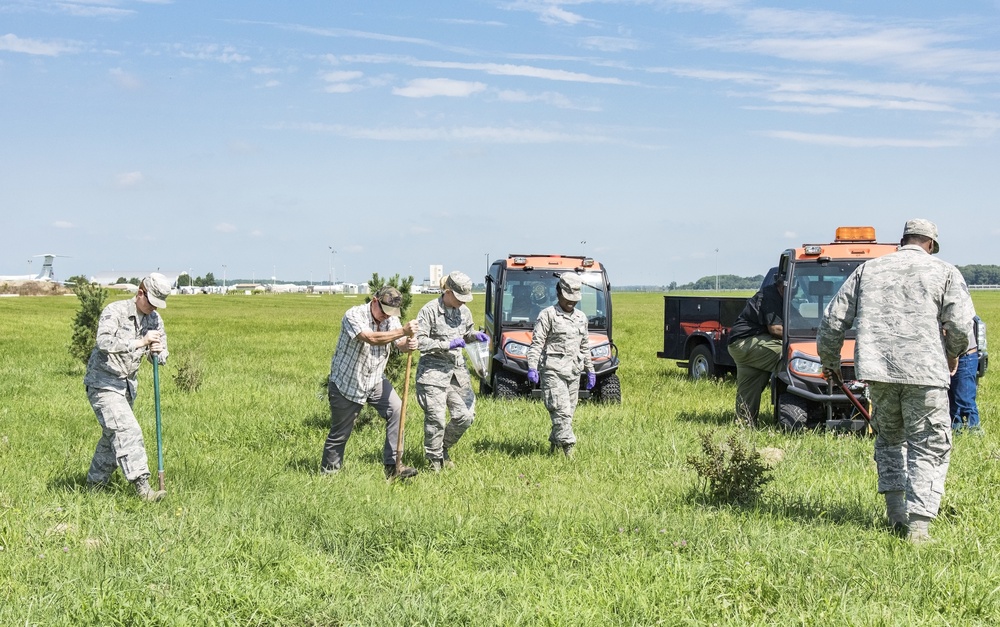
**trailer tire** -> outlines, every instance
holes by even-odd
[[[493,392],[495,397],[499,398],[512,399],[520,396],[519,383],[517,379],[510,373],[500,370],[494,375],[493,386]]]
[[[621,391],[620,380],[617,374],[612,374],[597,381],[592,398],[599,402],[621,404]]]
[[[807,401],[793,394],[787,393],[781,393],[778,398],[778,403],[776,409],[776,415],[779,427],[791,432],[800,431],[804,430],[808,425],[809,410]]]
[[[693,349],[689,358],[688,370],[690,379],[695,380],[707,379],[716,375],[716,367],[712,353],[708,346],[700,344]]]

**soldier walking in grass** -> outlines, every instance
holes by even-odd
[[[401,416],[401,400],[384,372],[389,358],[390,344],[405,353],[416,349],[416,320],[401,326],[399,319],[402,295],[395,287],[386,286],[378,290],[369,303],[349,308],[343,317],[337,345],[332,359],[328,387],[328,394],[331,411],[331,428],[325,443],[321,463],[321,473],[327,476],[338,472],[342,466],[346,444],[351,434],[357,417],[366,403],[371,405],[386,422],[386,435],[382,453],[386,478],[407,478],[418,474],[414,468],[395,464],[397,440]]]
[[[868,382],[875,411],[873,422],[877,432],[874,457],[878,468],[878,491],[885,496],[888,521],[900,531],[908,531],[908,539],[915,544],[930,541],[929,522],[936,517],[943,493],[952,443],[948,390],[950,377],[957,367],[959,356],[966,351],[974,312],[968,288],[960,272],[952,265],[931,256],[939,251],[937,226],[927,220],[917,219],[906,222],[898,252],[863,263],[849,276],[828,307],[820,323],[817,344],[825,376],[840,378],[841,349],[846,331],[856,325],[855,369],[858,378]]]
[[[88,485],[99,489],[107,484],[116,468],[120,468],[127,480],[133,484],[139,497],[147,501],[159,501],[166,495],[165,490],[152,490],[148,480],[150,475],[142,430],[132,410],[137,390],[137,374],[143,358],[157,359],[159,364],[165,364],[168,356],[166,333],[162,319],[156,310],[164,308],[171,288],[169,281],[161,273],[153,273],[142,279],[135,298],[113,302],[106,306],[100,316],[95,347],[91,353],[84,379],[87,395],[102,430],[87,476]]]
[[[444,279],[442,296],[422,306],[416,318],[418,324],[417,347],[421,354],[416,375],[417,400],[424,413],[425,453],[432,471],[438,472],[444,467],[453,467],[449,453],[474,420],[475,398],[462,350],[468,341],[489,341],[487,335],[474,329],[472,315],[466,304],[472,300],[472,280],[465,274],[455,270]],[[446,414],[449,410],[452,418],[446,423]]]
[[[527,354],[528,380],[533,384],[540,383],[545,405],[549,412],[552,424],[549,440],[551,453],[560,447],[567,457],[572,455],[576,440],[572,427],[572,420],[578,401],[580,377],[586,371],[586,390],[592,389],[596,383],[596,376],[590,353],[588,323],[586,315],[575,306],[581,299],[581,278],[574,272],[560,273],[557,288],[557,304],[542,310],[538,316],[533,331],[532,342]]]

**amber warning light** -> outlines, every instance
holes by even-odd
[[[876,242],[875,227],[867,226],[843,226],[837,228],[835,240],[838,242]]]

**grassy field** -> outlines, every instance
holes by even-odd
[[[621,406],[581,405],[576,413],[577,457],[547,455],[548,416],[540,402],[478,400],[476,421],[452,455],[458,468],[400,484],[384,482],[379,456],[384,431],[378,423],[355,432],[348,446],[345,471],[323,478],[316,471],[330,417],[319,384],[328,371],[341,315],[360,300],[341,296],[174,296],[164,314],[173,358],[161,372],[168,499],[158,504],[141,504],[118,473],[112,491],[88,493],[84,476],[100,431],[82,389],[82,365],[71,363],[66,350],[77,301],[71,297],[4,298],[0,309],[0,625],[96,625],[655,625],[753,624],[804,625],[985,625],[1000,622],[1000,524],[997,373],[988,374],[979,391],[985,437],[957,436],[941,516],[931,529],[938,542],[917,549],[886,530],[869,439],[829,434],[786,435],[768,427],[740,434],[755,447],[777,447],[785,452],[762,499],[754,507],[710,506],[696,496],[697,477],[684,460],[699,451],[698,433],[714,428],[719,438],[733,431],[733,381],[690,383],[675,363],[655,358],[662,345],[662,296],[657,294],[616,295],[616,339],[623,360]],[[151,369],[143,367],[136,407],[155,471],[155,436]],[[406,462],[423,470],[421,411],[411,396],[406,431]],[[201,358],[205,381],[198,392],[182,392],[172,378],[185,353]],[[993,330],[1000,329],[1000,293],[974,293],[977,309]],[[412,313],[428,298],[416,297]]]

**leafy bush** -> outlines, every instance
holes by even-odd
[[[68,349],[70,354],[74,359],[86,364],[95,345],[99,320],[107,295],[107,290],[95,283],[77,282],[73,289],[79,300],[80,306],[74,319],[72,336]]]
[[[752,502],[760,496],[764,485],[774,479],[770,475],[771,470],[758,451],[749,446],[743,444],[735,434],[728,435],[725,444],[715,443],[713,431],[704,431],[699,434],[703,456],[689,455],[685,463],[696,471],[701,481],[700,488],[703,496],[712,501],[744,504]]]
[[[194,392],[199,389],[203,381],[204,370],[200,352],[192,350],[183,354],[178,360],[178,365],[174,380],[178,389],[187,392]]]

